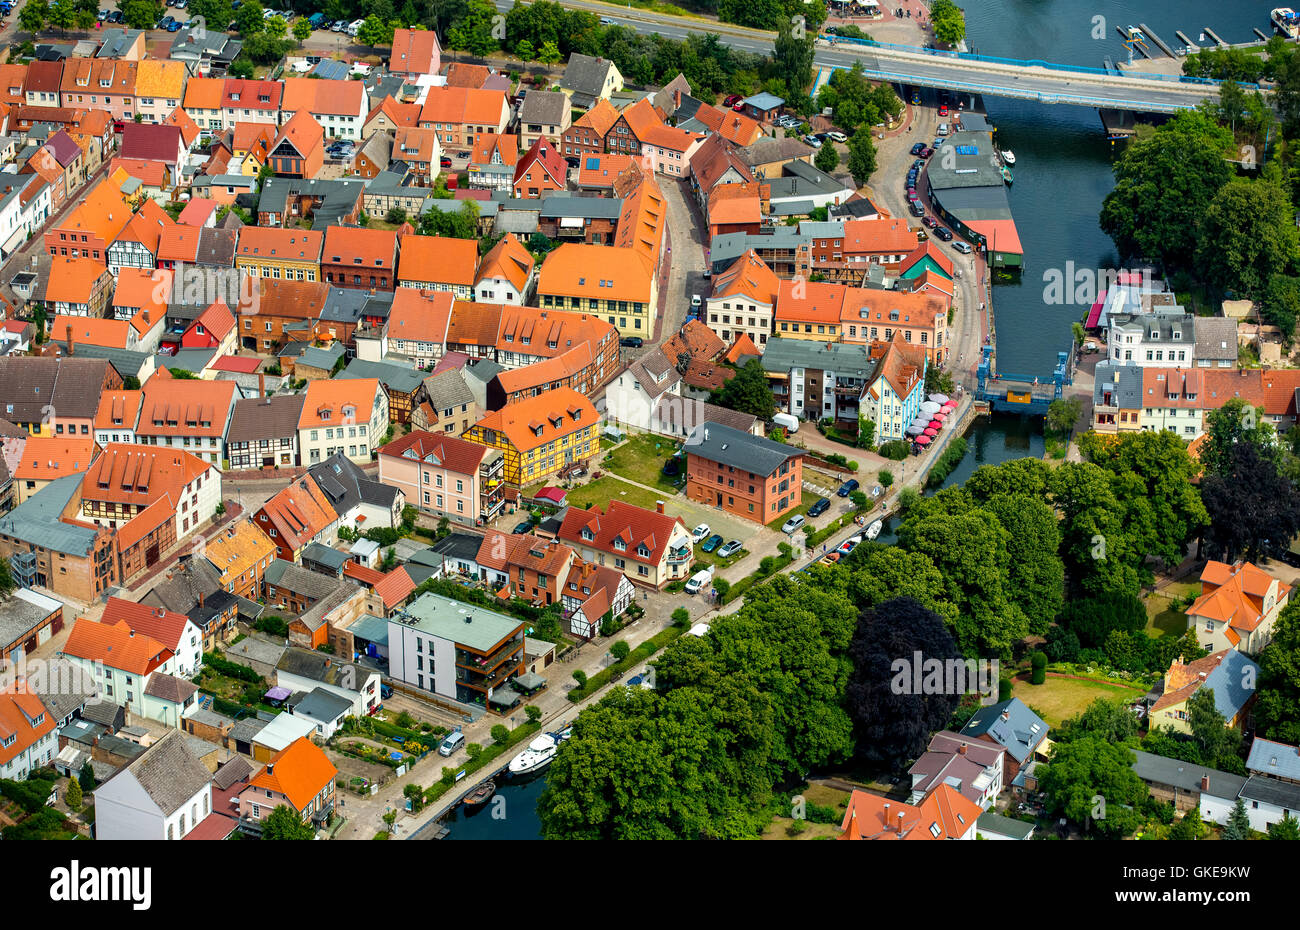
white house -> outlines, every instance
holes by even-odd
[[[317,738],[327,740],[333,736],[346,717],[352,714],[352,703],[348,698],[335,694],[323,687],[318,687],[313,690],[300,702],[291,709],[293,715],[307,720],[315,724],[315,734]]]
[[[358,463],[371,462],[371,452],[379,446],[389,426],[389,408],[387,396],[376,378],[337,379],[316,380],[309,382],[298,426],[299,446],[302,464],[309,466],[316,465],[337,452]]]
[[[1140,314],[1119,314],[1110,318],[1108,341],[1113,362],[1143,366],[1170,367],[1191,367],[1194,362],[1196,342],[1194,324],[1195,317],[1175,307],[1173,312],[1155,312]]]
[[[178,731],[167,734],[93,792],[96,815],[95,834],[97,840],[180,840],[212,813],[212,775],[190,750],[185,735]]]
[[[41,699],[30,692],[7,691],[0,694],[0,779],[24,780],[32,770],[51,762],[58,750],[57,721],[51,717]]]
[[[323,653],[291,646],[281,657],[276,667],[276,684],[294,691],[312,692],[319,689],[342,698],[349,703],[351,715],[361,717],[370,713],[380,702],[379,688],[381,677],[377,671],[335,659]]]

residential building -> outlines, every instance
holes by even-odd
[[[379,449],[379,480],[400,490],[406,499],[423,512],[469,525],[483,525],[495,517],[504,506],[503,487],[505,453],[448,434],[415,430]]]
[[[395,231],[339,226],[330,226],[326,229],[321,258],[322,273],[326,282],[343,288],[393,290],[398,260],[398,239]]]
[[[601,99],[566,128],[558,145],[563,155],[567,157],[582,157],[585,163],[585,156],[600,155],[605,152],[606,136],[619,118],[619,113],[607,99]]]
[[[509,535],[489,529],[483,538],[475,561],[479,567],[480,579],[503,597],[516,597],[538,607],[560,601],[564,585],[574,561],[574,550],[552,539],[544,539],[531,533]]]
[[[1185,313],[1179,306],[1144,314],[1116,314],[1111,316],[1108,338],[1111,361],[1118,363],[1130,363],[1147,367],[1193,367],[1196,343],[1194,325],[1195,315]]]
[[[115,597],[108,597],[100,623],[112,626],[126,625],[134,635],[150,637],[162,644],[173,654],[175,663],[168,673],[187,678],[197,675],[202,665],[202,643],[198,627],[184,614]]]
[[[296,562],[304,548],[312,542],[322,542],[332,539],[338,524],[338,515],[333,509],[323,491],[310,476],[303,476],[273,496],[254,513],[254,521],[275,545],[280,559],[290,563]]]
[[[0,693],[0,778],[22,782],[32,772],[51,763],[59,749],[56,727],[58,722],[49,711],[40,697],[21,686],[15,686]]]
[[[863,346],[775,337],[766,344],[761,363],[769,378],[778,407],[797,418],[818,421],[828,418],[857,424],[861,400],[865,387],[873,378],[877,366]]]
[[[144,689],[154,673],[173,674],[177,671],[177,657],[168,646],[149,635],[135,632],[129,623],[121,621],[111,625],[80,618],[74,624],[60,654],[96,678],[101,699],[124,706],[128,712],[141,713]]]
[[[50,436],[34,436],[25,440],[19,461],[12,471],[12,476],[16,486],[16,503],[22,503],[31,498],[51,482],[63,476],[87,473],[100,453],[94,440],[88,437],[54,435]]]
[[[291,178],[312,179],[318,175],[324,162],[324,130],[308,110],[300,110],[282,125],[270,148],[268,165],[276,175]]]
[[[62,357],[0,357],[0,416],[36,436],[90,436],[99,406],[99,398],[104,391],[122,389],[123,379],[106,359]]]
[[[486,385],[483,401],[478,398],[467,381],[465,369],[448,369],[426,378],[415,398],[416,405],[412,412],[411,422],[413,430],[425,430],[459,437],[465,433],[473,423],[477,422],[486,410]],[[498,368],[494,363],[483,361],[482,365]]]
[[[870,354],[876,365],[874,373],[862,395],[858,413],[875,424],[875,437],[878,442],[904,438],[907,428],[919,414],[921,405],[925,399],[925,373],[928,368],[928,360],[924,349],[917,345],[908,345],[896,332],[893,341],[882,347],[873,347]]]
[[[562,387],[508,406],[485,416],[470,428],[463,438],[504,452],[503,481],[518,487],[528,486],[544,480],[577,464],[586,464],[599,450],[599,416],[589,400],[572,389]]]
[[[732,427],[705,423],[695,428],[686,444],[686,494],[692,500],[721,508],[727,512],[761,524],[769,524],[801,505],[803,452],[796,448],[755,436]]]
[[[111,294],[112,278],[107,267],[92,258],[52,256],[43,300],[50,316],[103,317]]]
[[[571,125],[571,109],[569,97],[562,92],[532,89],[525,92],[524,96],[518,107],[517,119],[521,147],[529,151],[538,140],[545,139],[557,153],[561,150],[561,138]]]
[[[303,820],[318,827],[326,824],[333,816],[335,801],[335,782],[338,770],[322,750],[306,737],[300,737],[273,755],[262,770],[252,777],[237,796],[239,816],[245,822],[261,823],[280,805],[286,806]]]
[[[1288,603],[1291,587],[1249,561],[1229,564],[1210,559],[1202,570],[1200,595],[1187,610],[1187,624],[1203,647],[1213,653],[1227,647],[1252,655],[1258,655],[1271,640],[1276,619]]]
[[[42,587],[65,600],[88,604],[98,599],[104,591],[118,583],[119,575],[114,538],[108,527],[94,527],[78,518],[80,475],[70,475],[53,482],[29,500],[0,517],[0,558],[7,559],[17,584],[24,587]]]
[[[371,454],[387,431],[389,422],[388,401],[376,378],[314,380],[308,384],[299,425],[299,446],[302,464],[314,465],[338,452],[355,462],[371,462]]]
[[[1264,775],[1295,784],[1300,784],[1300,748],[1255,736],[1252,742],[1246,762],[1246,768],[1249,773]]]
[[[978,709],[960,732],[959,737],[976,739],[1002,747],[1006,751],[1003,784],[1010,785],[1023,768],[1037,757],[1046,758],[1051,744],[1047,739],[1048,725],[1017,697]]]
[[[444,86],[429,88],[419,115],[419,127],[436,131],[443,150],[471,151],[481,135],[489,133],[503,134],[509,122],[510,110],[505,93],[501,91]]]
[[[473,188],[500,191],[511,191],[519,156],[519,136],[512,134],[482,133],[477,137],[468,159],[469,186]]]
[[[554,144],[549,138],[544,136],[536,139],[528,150],[521,156],[516,165],[512,186],[515,198],[538,199],[554,191],[566,190],[568,167]]]
[[[166,734],[93,791],[96,814],[96,839],[104,840],[182,840],[212,817],[223,817],[213,810],[213,775],[190,749],[189,737],[178,730]]]
[[[760,349],[765,346],[772,331],[774,314],[781,282],[751,248],[738,258],[723,272],[713,278],[712,295],[707,299],[705,312],[709,327],[726,343],[745,335]]]
[[[951,301],[944,295],[927,292],[905,292],[855,287],[846,287],[841,307],[839,336],[842,342],[870,345],[877,348],[893,341],[900,334],[902,342],[924,349],[928,365],[942,366],[950,360],[950,347],[947,339],[948,311]]]
[[[427,592],[388,620],[389,676],[428,695],[484,707],[490,702],[507,705],[518,697],[506,683],[524,671],[524,621]]]
[[[395,162],[405,167],[408,183],[416,187],[432,187],[433,179],[439,175],[442,155],[442,147],[434,130],[411,127],[400,127],[395,132],[390,152],[390,165]]]
[[[309,114],[327,138],[360,141],[363,137],[363,127],[368,108],[365,89],[360,81],[314,77],[287,77],[282,80],[283,92],[280,108],[279,120],[285,126],[301,113]],[[305,177],[315,177],[313,173],[301,175]]]
[[[411,81],[431,75],[435,75],[441,70],[441,51],[437,35],[433,30],[395,29],[388,65],[388,72]]]
[[[323,232],[297,228],[289,229],[273,227],[245,226],[240,231],[235,259],[236,267],[249,275],[265,278],[314,282],[320,280],[321,257],[325,236]]]
[[[616,92],[623,90],[624,84],[623,77],[611,60],[576,53],[571,53],[567,62],[564,75],[559,84],[561,90],[570,96],[573,107],[590,110],[600,100],[607,100]]]
[[[484,257],[476,275],[473,291],[473,299],[479,302],[524,305],[531,295],[535,277],[535,262],[531,254],[515,235],[507,233]]]
[[[620,335],[648,338],[653,335],[653,313],[658,303],[658,280],[654,266],[646,255],[636,249],[589,245],[582,243],[564,243],[550,252],[542,264],[537,285],[537,299],[542,307],[585,311],[604,319],[616,326]]]
[[[185,380],[175,379],[163,370],[145,382],[138,421],[134,425],[137,442],[153,446],[165,446],[191,453],[220,469],[225,456],[225,435],[234,404],[236,384],[230,381]]]
[[[934,734],[926,750],[908,770],[912,778],[911,794],[908,800],[913,806],[941,785],[948,785],[954,788],[964,797],[987,812],[1004,788],[1005,750],[1000,746],[945,730]]]
[[[261,597],[263,576],[268,566],[277,556],[277,548],[267,535],[252,521],[240,520],[207,540],[201,555],[219,572],[219,583],[228,593],[254,601]]]
[[[401,254],[397,278],[398,288],[412,288],[424,291],[448,291],[458,298],[468,300],[473,299],[475,278],[479,260],[477,242],[471,239],[413,235],[401,237]]]
[[[566,510],[556,537],[569,545],[586,560],[599,566],[611,566],[638,584],[661,589],[669,583],[687,578],[694,560],[693,545],[689,531],[680,517],[666,515],[661,504],[655,512],[613,499],[604,511],[597,505],[585,511],[572,506]]]
[[[1183,760],[1173,759],[1134,749],[1135,760],[1132,771],[1145,783],[1153,799],[1171,804],[1178,813],[1194,809],[1198,810],[1202,819],[1208,822],[1226,823],[1227,813],[1231,811],[1247,781],[1247,777],[1224,772]]]
[[[856,789],[852,793],[842,822],[840,840],[975,840],[977,823],[982,813],[980,806],[965,797],[952,785],[942,784],[915,806]]]
[[[380,674],[373,669],[335,659],[319,651],[290,647],[280,658],[276,671],[276,684],[294,690],[310,691],[320,688],[350,701],[352,715],[361,718],[375,711],[380,703]]]
[[[89,523],[117,528],[121,537],[128,525],[143,516],[146,521],[169,522],[173,525],[164,536],[170,543],[182,540],[213,518],[221,498],[221,478],[217,467],[184,450],[165,450],[143,445],[110,443],[87,472],[81,488],[81,518]],[[154,551],[150,561],[155,561],[161,553]]]
[[[64,623],[64,605],[62,601],[24,588],[18,588],[0,602],[0,669],[7,669],[18,663],[62,630]],[[6,763],[0,761],[0,768]]]
[[[305,399],[303,394],[246,397],[235,402],[227,434],[227,453],[231,469],[292,467],[298,463],[298,427]]]

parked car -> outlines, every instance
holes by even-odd
[[[730,557],[743,549],[743,543],[739,540],[731,540],[721,547],[718,551],[718,556],[724,558]]]
[[[937,149],[943,145],[944,139],[941,137],[935,139],[932,143],[933,149]]]
[[[859,482],[855,479],[848,479],[840,486],[836,493],[840,497],[845,498],[849,496],[852,491],[857,490],[860,486]]]
[[[944,227],[940,226],[936,226],[934,230],[936,236],[943,241],[947,242],[953,240],[953,235],[951,231]]]
[[[928,240],[929,236],[924,229],[918,229],[916,231],[918,242]]]
[[[511,534],[525,534],[529,532],[532,527],[531,521],[525,520],[516,525]]]
[[[801,528],[806,522],[806,517],[801,514],[796,514],[785,521],[781,528],[783,533],[792,534]]]
[[[972,248],[970,244],[963,240],[958,240],[953,243],[953,248],[961,254],[971,254]]]
[[[687,582],[684,589],[689,596],[695,594],[702,590],[705,586],[711,582],[712,576],[712,568],[695,573]]]
[[[947,117],[949,114],[949,106],[945,103],[939,106],[938,113],[939,117]]]
[[[452,166],[452,159],[448,156],[443,155],[440,159],[440,168],[445,169],[450,169]]]
[[[465,743],[465,737],[462,731],[458,728],[443,739],[438,749],[439,756],[450,756]]]
[[[848,138],[844,133],[837,131],[832,131],[827,133],[830,139],[838,143],[846,143]]]
[[[174,32],[178,31],[185,25],[181,22],[174,19],[167,27],[167,32]]]
[[[939,136],[947,136],[950,131],[948,123],[940,123],[937,131]]]
[[[723,105],[726,107],[732,107],[742,99],[742,96],[738,94],[729,94],[724,100]]]
[[[391,686],[387,684],[381,684],[380,689],[381,699],[387,699],[391,698],[393,694],[393,690]]]
[[[926,147],[923,142],[917,142],[910,148],[910,154],[914,156],[920,156]]]
[[[930,158],[933,154],[933,149],[929,147],[923,147],[919,154],[921,158],[926,159]]]
[[[643,343],[642,337],[629,336],[620,338],[620,345],[624,347],[634,348],[638,348],[642,347]]]
[[[923,217],[925,214],[925,207],[917,200],[911,200],[909,203],[909,210],[915,217]]]
[[[921,97],[918,91],[913,91],[911,98],[911,105],[919,105],[921,102]]]
[[[124,13],[120,10],[115,10],[110,13],[107,21],[116,24],[122,23],[124,19]]]
[[[614,20],[608,17],[600,17],[600,25],[605,26],[610,26],[615,24]]]
[[[702,540],[707,537],[710,531],[710,526],[706,523],[702,523],[693,528],[691,535],[693,543],[698,543]]]
[[[702,297],[698,294],[692,294],[690,305],[693,310],[697,310],[702,307]]]
[[[823,144],[821,140],[811,135],[806,135],[802,138],[804,142],[814,148],[820,148]]]
[[[937,220],[934,217],[928,216],[922,220],[922,225],[929,229],[933,229],[939,225]]]
[[[175,0],[174,7],[177,9],[185,9],[188,4],[188,0]]]
[[[808,517],[814,518],[826,512],[830,505],[828,498],[820,498],[812,504],[807,512]]]
[[[723,537],[718,534],[713,534],[706,539],[701,545],[701,550],[707,553],[712,552],[720,546],[723,542]]]

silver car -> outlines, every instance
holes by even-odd
[[[722,558],[727,558],[739,552],[743,547],[741,540],[731,540],[721,547],[718,551],[717,555]]]

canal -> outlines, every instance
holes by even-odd
[[[1049,304],[1044,298],[1044,274],[1072,262],[1076,268],[1115,269],[1119,260],[1111,241],[1100,229],[1098,219],[1103,200],[1113,187],[1112,160],[1119,150],[1106,140],[1097,111],[1084,108],[986,97],[985,104],[1001,147],[1014,150],[1016,157],[1010,203],[1025,253],[1025,269],[1018,283],[995,284],[993,297],[1000,371],[1050,377],[1058,351],[1070,349],[1070,323],[1080,319],[1087,308],[1073,303]],[[983,54],[1101,68],[1105,56],[1119,63],[1128,57],[1115,27],[1145,23],[1172,47],[1179,45],[1174,30],[1182,30],[1195,42],[1206,25],[1228,43],[1254,40],[1253,26],[1271,34],[1268,11],[1278,3],[1244,0],[1225,5],[1221,0],[1182,0],[1178,3],[1125,0],[1096,0],[1082,5],[1075,0],[964,0],[969,45]]]

